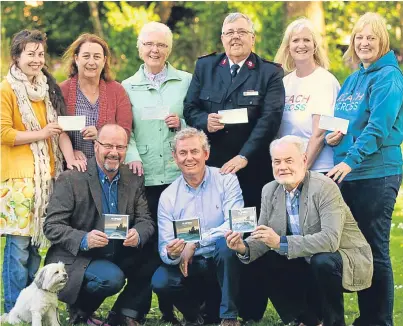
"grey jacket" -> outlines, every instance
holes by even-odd
[[[344,200],[338,187],[331,179],[317,172],[307,172],[303,182],[299,207],[299,218],[301,235],[295,235],[287,236],[288,246],[288,258],[308,257],[320,252],[340,252],[343,262],[342,285],[347,290],[356,291],[368,288],[371,284],[373,269],[373,259],[370,247],[365,239]],[[283,186],[274,181],[264,187],[262,193],[262,204],[259,225],[268,225],[281,236],[286,236],[287,223],[285,193]],[[248,263],[258,258],[271,249],[261,241],[250,238],[246,239],[250,249],[250,259],[243,262]]]
[[[94,229],[104,231],[104,220],[102,216],[102,192],[95,157],[88,161],[87,171],[83,173],[76,170],[62,172],[57,181],[47,209],[47,217],[44,223],[44,234],[50,240],[51,245],[46,257],[45,264],[62,261],[65,265],[69,278],[67,285],[59,294],[59,299],[72,305],[76,300],[82,284],[85,270],[93,258],[94,253],[99,249],[92,249],[86,252],[79,250],[82,239],[86,233]],[[120,176],[118,184],[118,206],[119,214],[129,214],[129,228],[135,228],[140,235],[140,250],[154,234],[155,226],[149,212],[145,195],[144,178],[133,174],[125,164],[119,168]]]

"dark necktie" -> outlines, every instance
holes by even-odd
[[[231,76],[232,82],[237,75],[238,71],[238,69],[241,67],[237,64],[233,64],[231,67]]]

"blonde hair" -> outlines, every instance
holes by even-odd
[[[360,60],[355,51],[355,38],[356,34],[362,31],[366,25],[370,25],[372,31],[379,39],[379,52],[376,60],[378,59],[390,51],[390,45],[389,36],[387,30],[386,24],[384,20],[380,15],[376,13],[368,12],[359,18],[352,31],[349,47],[343,56],[343,60],[350,61],[350,60],[354,63],[360,63]]]
[[[168,48],[167,59],[170,54],[172,50],[173,40],[173,35],[171,29],[166,25],[162,23],[153,21],[144,25],[140,31],[137,41],[137,48],[140,49],[143,45],[142,43],[147,34],[155,32],[160,32],[164,34],[166,42],[167,42]]]
[[[327,70],[329,67],[329,60],[324,51],[322,44],[322,39],[320,35],[310,20],[304,17],[301,17],[288,25],[286,29],[280,46],[276,54],[274,61],[281,64],[286,73],[293,71],[296,68],[295,63],[290,53],[290,41],[293,33],[300,32],[303,28],[307,28],[311,33],[314,44],[314,54],[313,56],[315,63]]]

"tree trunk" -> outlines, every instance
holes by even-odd
[[[98,3],[98,1],[90,1],[88,2],[90,13],[90,17],[93,25],[94,33],[101,37],[102,38],[104,37],[102,28],[99,16]]]
[[[167,23],[171,15],[172,9],[175,3],[172,1],[162,1],[156,3],[156,9],[155,7],[156,12],[160,17],[160,21],[165,24]]]
[[[322,37],[323,41],[323,47],[327,53],[327,48],[325,24],[325,17],[323,5],[322,1],[290,1],[286,3],[287,20],[289,24],[293,20],[303,16],[311,20],[313,24]]]

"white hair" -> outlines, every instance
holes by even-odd
[[[300,137],[292,135],[287,135],[281,138],[277,139],[275,139],[270,145],[270,154],[272,157],[272,152],[274,148],[280,145],[285,144],[291,144],[296,146],[301,155],[305,153],[307,145],[305,141]]]
[[[226,24],[234,22],[239,19],[245,19],[247,22],[250,30],[253,34],[255,33],[254,29],[254,25],[251,19],[245,14],[237,12],[233,13],[228,14],[224,20],[222,27],[222,32],[224,31],[224,27]]]
[[[153,21],[144,25],[140,31],[137,41],[137,47],[139,50],[142,45],[147,34],[154,32],[160,32],[164,34],[165,35],[165,39],[168,46],[168,57],[172,50],[173,39],[173,35],[171,29],[166,25],[162,23]]]

